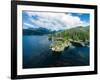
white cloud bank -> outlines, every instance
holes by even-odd
[[[43,12],[27,12],[27,14],[29,17],[29,19],[31,23],[24,23],[25,26],[36,28],[40,27],[49,29],[53,31],[53,30],[57,30],[55,31],[60,30],[71,28],[78,26],[86,26],[89,24],[86,22],[81,20],[79,16],[74,16],[70,14],[61,13],[57,13]],[[33,17],[36,17],[34,20]]]

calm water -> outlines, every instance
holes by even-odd
[[[48,36],[45,35],[41,36],[25,36],[27,35],[23,36],[23,68],[35,68],[50,67],[57,67],[61,66],[59,67],[66,66],[82,66],[89,65],[89,47],[78,47],[72,46],[67,49],[66,49],[60,54],[56,54],[56,55],[52,53],[53,52],[49,49],[49,45],[52,43],[48,40]]]

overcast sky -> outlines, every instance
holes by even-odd
[[[90,21],[90,15],[89,14],[77,13],[60,13],[46,12],[41,12],[27,11],[23,11],[22,14],[23,23],[23,27],[24,29],[31,28],[40,28],[40,27],[48,29],[54,31],[52,30],[57,30],[55,31],[60,30],[67,29],[79,26],[85,26],[89,25]]]

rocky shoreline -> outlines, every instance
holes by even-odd
[[[57,52],[58,53],[64,51],[64,49],[67,49],[71,46],[82,47],[89,46],[89,42],[85,42],[75,41],[66,41],[61,44],[57,44],[57,42],[51,44],[50,47],[51,50],[56,53]]]

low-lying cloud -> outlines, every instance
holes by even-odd
[[[73,16],[72,14],[68,13],[57,13],[43,12],[24,12],[27,14],[28,18],[27,20],[29,21],[24,22],[24,27],[25,29],[27,25],[27,29],[28,27],[35,28],[39,28],[40,27],[48,29],[54,31],[52,30],[57,30],[55,31],[60,30],[72,28],[78,26],[86,26],[89,24],[86,22],[81,20],[79,16]]]

